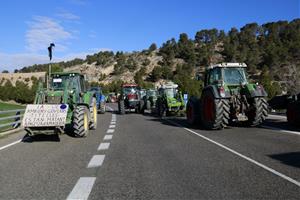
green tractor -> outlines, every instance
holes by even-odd
[[[72,131],[76,137],[83,137],[87,135],[90,129],[96,129],[97,125],[97,107],[95,93],[87,90],[87,88],[84,76],[78,73],[53,73],[50,78],[49,83],[47,88],[43,88],[41,83],[35,97],[34,104],[28,105],[25,112],[23,122],[23,126],[30,136],[40,134],[44,134],[48,135],[62,133],[67,129],[71,128]]]
[[[173,83],[173,81],[161,86],[158,91],[159,95],[156,101],[156,109],[157,113],[160,117],[164,117],[172,113],[179,113],[180,111],[184,111],[185,107],[185,105],[182,94],[178,89],[178,85]]]
[[[158,91],[154,89],[149,89],[147,90],[146,91],[146,95],[142,97],[140,105],[141,105],[141,113],[144,113],[145,109],[146,110],[150,111],[151,114],[155,109],[156,107],[156,103],[158,95]]]
[[[248,82],[245,70],[247,66],[243,63],[223,63],[208,67],[205,73],[204,86],[200,99],[193,97],[188,100],[186,111],[187,121],[191,124],[201,123],[206,129],[221,129],[229,125],[229,123],[241,121],[246,122],[247,125],[251,126],[255,126],[260,124],[264,121],[268,114],[268,105],[266,99],[267,94],[262,86],[258,84],[253,84]]]

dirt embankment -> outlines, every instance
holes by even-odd
[[[3,86],[8,79],[15,87],[15,85],[17,81],[21,81],[28,84],[29,88],[30,87],[32,86],[32,82],[31,78],[34,77],[38,79],[44,79],[46,73],[44,72],[36,72],[32,73],[0,73],[0,80]]]

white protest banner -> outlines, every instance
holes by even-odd
[[[23,127],[50,127],[65,126],[66,119],[68,110],[68,105],[66,104],[58,104],[54,105],[46,104],[31,104],[27,105],[26,110],[24,114],[23,123],[22,122]]]

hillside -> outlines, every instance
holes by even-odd
[[[215,63],[224,62],[245,62],[248,66],[248,73],[253,81],[261,82],[271,97],[284,91],[295,93],[300,90],[300,18],[289,22],[285,21],[272,22],[260,25],[253,23],[247,24],[239,30],[234,28],[227,32],[215,29],[203,30],[198,31],[192,39],[185,33],[180,34],[178,41],[173,38],[165,42],[158,48],[154,43],[147,49],[137,52],[100,52],[93,55],[88,55],[85,60],[79,59],[75,59],[71,61],[52,64],[52,71],[79,71],[86,74],[91,85],[102,85],[105,91],[116,91],[122,82],[135,82],[144,87],[153,87],[159,85],[161,81],[172,80],[179,84],[180,88],[191,95],[200,95],[201,81],[195,81],[195,75],[204,71],[205,67]],[[16,74],[14,77],[22,77],[19,79],[25,81],[25,75],[20,74],[26,72],[45,72],[48,68],[48,64],[25,67],[19,70],[15,70]],[[25,83],[29,86],[33,85],[30,80]],[[7,75],[12,82],[15,78],[11,79],[9,75]]]

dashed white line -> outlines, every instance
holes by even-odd
[[[117,126],[115,125],[111,125],[109,126],[110,130],[111,128],[115,128]]]
[[[177,126],[182,128],[187,131],[196,135],[207,141],[212,143],[234,154],[256,165],[278,176],[300,187],[300,182],[279,172],[267,166],[252,159],[226,146],[200,134],[196,132],[184,127],[181,125],[170,120],[164,119],[167,121]]]
[[[259,127],[270,129],[275,131],[279,131],[280,132],[293,134],[300,135],[300,132],[295,131],[291,131],[282,129],[276,127],[264,125],[262,125]]]
[[[111,124],[116,124],[116,121],[111,121],[110,125]]]
[[[111,140],[113,136],[114,135],[105,135],[103,139],[104,140]]]
[[[116,130],[113,129],[108,129],[106,133],[112,133]]]
[[[101,143],[98,148],[98,150],[107,150],[109,148],[110,144],[111,143]]]
[[[22,141],[20,138],[20,140],[13,142],[4,146],[0,147],[0,150],[3,150],[16,144],[20,143]]]
[[[90,161],[87,167],[87,168],[91,168],[100,167],[103,163],[105,156],[106,155],[94,155]]]
[[[76,184],[67,198],[67,200],[87,200],[90,193],[92,189],[96,179],[96,177],[81,177],[77,182]]]

